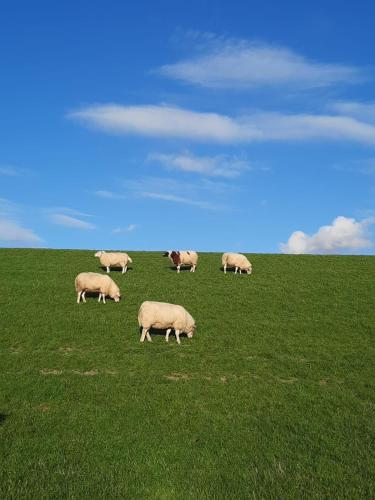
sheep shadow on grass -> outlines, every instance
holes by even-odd
[[[226,273],[233,273],[234,275],[235,271],[235,268],[233,267],[234,268],[230,267],[232,268],[227,268],[226,271]],[[219,270],[224,273],[224,268],[225,267],[221,266],[220,265]],[[239,273],[239,271],[236,272]]]
[[[110,268],[110,273],[107,273],[106,271],[106,267],[104,266],[99,266],[100,269],[110,276],[110,275],[112,271],[119,272],[121,273],[122,271],[122,267],[120,266],[115,266]],[[128,267],[126,272],[133,271],[133,269],[132,267]]]
[[[1,413],[0,414],[0,425],[2,425],[6,422],[5,421],[9,415]]]
[[[95,299],[97,302],[99,297],[99,292],[93,292],[87,291],[85,294],[86,301],[88,299]],[[115,302],[114,301],[114,299],[108,296],[105,297],[106,302],[109,301]],[[82,300],[81,298],[81,302],[83,302]]]
[[[186,271],[190,272],[191,266],[181,266],[180,271],[181,272],[186,272]],[[177,267],[174,265],[170,265],[172,266],[168,266],[168,268],[170,271],[177,272]]]
[[[167,329],[162,329],[150,328],[149,332],[151,336],[151,337],[156,336],[160,336],[165,337]],[[173,330],[172,328],[170,335],[170,340],[171,342],[171,338],[175,341],[176,341],[175,332],[174,328]],[[183,333],[180,333],[180,338],[183,337],[181,338],[187,337],[187,335],[184,331]],[[139,335],[143,334],[142,333],[142,327],[139,327]],[[147,339],[144,340],[147,341]]]

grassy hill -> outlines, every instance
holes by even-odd
[[[201,254],[196,273],[182,272],[177,276],[161,253],[131,252],[134,268],[125,275],[115,271],[110,274],[121,288],[123,299],[118,305],[109,299],[104,306],[91,297],[86,304],[77,305],[73,279],[80,271],[102,271],[93,251],[0,250],[0,498],[129,498],[133,499],[274,498],[370,498],[375,490],[375,306],[375,257],[250,255],[254,275],[222,274],[220,254]],[[152,343],[140,344],[137,317],[139,304],[146,299],[181,303],[197,320],[197,332],[192,340],[183,337],[179,347],[172,335],[168,345],[162,335],[154,335]]]

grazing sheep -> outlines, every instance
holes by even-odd
[[[99,292],[99,297],[98,302],[100,302],[102,298],[105,305],[105,296],[111,297],[115,302],[119,302],[121,297],[119,288],[113,280],[109,276],[97,273],[89,272],[82,272],[75,279],[75,287],[78,294],[77,299],[77,303],[79,303],[82,296],[83,302],[86,302],[85,295],[86,292]]]
[[[132,263],[132,260],[127,253],[117,252],[111,252],[99,251],[95,253],[95,257],[99,257],[100,262],[102,266],[106,267],[107,273],[111,272],[110,271],[110,267],[121,267],[123,275],[127,270],[128,262]]]
[[[167,329],[166,336],[166,341],[169,342],[169,335],[172,329],[174,329],[176,337],[177,343],[180,344],[179,333],[187,333],[188,338],[192,338],[196,327],[194,319],[192,317],[182,306],[168,303],[151,301],[146,301],[141,304],[138,315],[138,322],[140,327],[142,327],[142,333],[140,341],[144,342],[146,336],[148,341],[152,341],[151,337],[149,333],[150,328],[161,329]]]
[[[241,275],[241,271],[245,271],[250,275],[252,271],[252,266],[248,259],[244,255],[237,253],[224,253],[222,257],[222,264],[224,268],[224,273],[226,273],[227,267],[235,267],[235,273],[237,273],[238,268]]]
[[[180,271],[181,265],[191,265],[190,272],[195,272],[196,266],[197,266],[198,256],[197,252],[193,251],[168,251],[162,255],[169,257],[172,262],[176,265],[177,270],[178,274]]]

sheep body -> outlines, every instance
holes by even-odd
[[[177,269],[178,274],[180,271],[181,265],[191,265],[190,272],[195,272],[198,260],[198,256],[197,252],[193,251],[176,251],[172,251],[164,252],[163,256],[167,256],[170,258],[171,262],[175,264]]]
[[[236,253],[224,253],[222,257],[222,264],[224,268],[224,273],[226,273],[227,267],[235,267],[235,274],[239,268],[240,275],[242,271],[246,271],[250,275],[252,271],[252,266],[247,257],[242,254]]]
[[[102,266],[106,267],[107,273],[111,272],[110,271],[110,267],[121,267],[123,275],[127,270],[128,262],[132,264],[132,260],[127,253],[123,252],[111,252],[99,251],[95,253],[95,257],[99,257],[100,262]]]
[[[180,345],[179,333],[186,333],[190,339],[193,335],[195,330],[195,322],[192,316],[182,306],[163,302],[150,301],[146,301],[141,304],[138,315],[138,322],[140,327],[142,327],[142,333],[140,341],[144,342],[146,336],[148,341],[151,341],[151,337],[149,333],[150,328],[161,329],[167,329],[166,336],[166,341],[168,341],[171,330],[174,329],[177,341]]]
[[[98,303],[102,299],[105,304],[105,296],[109,296],[115,300],[115,302],[119,302],[121,296],[119,288],[117,285],[109,276],[91,272],[84,272],[77,275],[75,279],[75,286],[77,293],[77,303],[79,303],[82,297],[83,302],[86,302],[85,295],[86,292],[99,292],[99,296]]]

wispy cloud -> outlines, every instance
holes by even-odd
[[[39,246],[43,241],[34,231],[28,228],[23,227],[19,223],[7,218],[0,216],[0,242],[5,242],[8,244],[20,244],[30,246]]]
[[[46,209],[43,210],[44,212],[49,213],[54,213],[59,212],[59,213],[63,212],[64,214],[68,214],[72,216],[83,217],[92,217],[92,215],[72,208],[60,206],[61,207],[57,206],[58,207],[50,207]]]
[[[6,198],[0,198],[0,215],[7,215],[16,213],[21,211],[21,207],[17,204]]]
[[[203,141],[236,142],[249,138],[250,130],[244,130],[242,126],[234,120],[226,116],[213,113],[201,113],[175,107],[162,105],[124,106],[114,104],[93,106],[69,114],[68,117],[79,120],[85,124],[94,126],[110,133],[121,134],[136,134],[159,137],[172,137],[189,138],[194,140]],[[254,130],[254,139],[260,135]]]
[[[214,183],[210,181],[196,183],[192,182],[186,182],[164,177],[144,177],[136,180],[128,180],[124,182],[124,188],[130,192],[137,198],[145,198],[194,206],[202,209],[215,210],[220,210],[226,208],[220,203],[216,203],[211,199],[217,195],[221,195],[224,189],[221,183]]]
[[[21,244],[24,246],[39,246],[44,240],[40,237],[31,229],[27,228],[17,220],[23,215],[23,207],[5,198],[0,198],[0,242],[6,242],[7,245]]]
[[[247,161],[239,158],[226,155],[206,156],[196,156],[188,152],[178,154],[169,154],[153,153],[148,156],[148,160],[156,161],[169,168],[187,172],[191,172],[209,176],[235,177],[241,174],[242,172],[251,168]]]
[[[88,230],[95,229],[96,226],[92,224],[74,217],[69,216],[64,214],[50,214],[49,218],[52,223],[63,226],[72,228]]]
[[[263,112],[258,112],[234,118],[214,113],[204,113],[168,106],[139,106],[99,105],[69,114],[72,117],[110,133],[127,134],[136,134],[159,137],[173,137],[201,141],[229,143],[264,141],[317,140],[355,141],[368,144],[375,144],[375,124],[362,121],[353,116],[313,114],[290,114]]]
[[[98,190],[93,192],[93,194],[98,197],[108,199],[122,199],[127,198],[124,196],[110,191],[104,190]]]
[[[367,123],[375,124],[375,102],[346,101],[337,101],[339,102],[334,102],[329,105],[329,109],[331,109],[335,112],[341,115],[349,116]]]
[[[294,231],[286,244],[282,243],[280,247],[283,253],[294,254],[319,253],[330,253],[339,252],[343,250],[358,250],[368,248],[373,246],[371,241],[368,236],[368,226],[375,223],[375,218],[368,218],[361,221],[357,221],[353,218],[338,216],[333,221],[331,225],[323,226],[313,235],[309,235],[301,231]]]
[[[342,83],[356,83],[364,79],[363,71],[358,68],[349,65],[312,61],[288,48],[245,40],[228,39],[205,35],[200,39],[198,56],[160,67],[157,72],[167,77],[210,88],[235,89],[243,89],[268,86],[287,86],[300,89],[308,89],[316,87],[324,87]]]
[[[218,208],[210,202],[195,200],[184,197],[178,196],[171,194],[162,193],[146,192],[140,192],[140,196],[147,198],[151,198],[165,201],[185,204],[195,206],[204,209],[214,210]]]
[[[113,229],[112,233],[114,234],[118,234],[122,233],[131,232],[135,230],[138,226],[135,224],[129,224],[128,226],[124,227],[118,227],[114,229]]]
[[[21,173],[20,169],[18,169],[12,166],[1,166],[0,164],[0,175],[12,177],[15,177],[21,175]]]
[[[337,163],[333,165],[334,169],[344,172],[348,172],[357,174],[370,175],[368,176],[375,175],[375,157],[371,157],[369,158],[353,160],[349,162],[340,163],[340,164]]]

